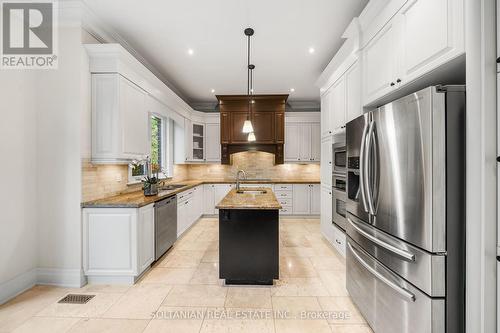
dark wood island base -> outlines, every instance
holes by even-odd
[[[279,209],[220,209],[219,214],[219,276],[228,285],[272,285],[274,279],[279,279]]]

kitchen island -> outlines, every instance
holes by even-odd
[[[263,188],[244,188],[231,190],[216,207],[219,211],[219,278],[224,279],[226,284],[241,284],[272,285],[274,279],[279,279],[279,210],[282,208],[271,188],[261,187]]]

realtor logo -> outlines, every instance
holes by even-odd
[[[2,20],[2,56],[1,67],[4,69],[10,68],[19,69],[44,69],[57,67],[57,57],[55,53],[56,36],[55,35],[55,5],[53,1],[25,2],[27,1],[2,1]]]

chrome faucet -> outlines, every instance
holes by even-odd
[[[243,179],[245,179],[247,178],[246,174],[244,170],[238,170],[237,174],[236,175],[236,191],[239,191],[240,189],[240,174],[243,174]]]

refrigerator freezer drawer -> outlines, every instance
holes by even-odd
[[[396,238],[377,229],[348,213],[347,218],[347,234],[368,253],[394,272],[427,294],[433,297],[445,297],[446,291],[446,255],[429,253]]]
[[[347,244],[347,288],[353,300],[375,333],[445,333],[445,298],[431,298],[392,272],[363,250],[348,237]]]

